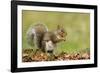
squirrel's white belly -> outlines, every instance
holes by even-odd
[[[45,47],[46,51],[50,50],[49,51],[54,49],[54,45],[53,45],[52,41],[49,41],[45,43],[46,45],[46,49]]]

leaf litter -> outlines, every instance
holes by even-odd
[[[45,53],[41,51],[36,51],[36,52],[32,50],[34,49],[23,49],[22,52],[22,62],[34,62],[47,61],[62,61],[75,60],[85,60],[90,59],[90,52],[89,51],[87,52],[82,52],[74,53],[70,53],[62,52],[58,55],[51,54]]]

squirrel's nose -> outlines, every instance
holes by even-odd
[[[66,39],[63,40],[66,41]]]
[[[66,41],[66,39],[63,40]]]
[[[64,41],[66,41],[66,38],[64,38]]]

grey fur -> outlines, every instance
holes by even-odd
[[[27,33],[27,40],[28,44],[32,46],[36,46],[37,48],[41,48],[41,41],[43,37],[44,33],[48,31],[44,24],[41,24],[39,23],[37,24],[32,27],[30,27]]]
[[[37,24],[32,27],[30,27],[27,33],[27,38],[28,44],[32,45],[30,46],[35,46],[38,48],[36,49],[41,49],[43,52],[52,51],[55,49],[57,43],[61,41],[64,41],[65,39],[66,34],[64,28],[63,28],[59,26],[60,27],[56,29],[58,30],[52,31],[48,31],[47,27],[43,24],[39,23]]]

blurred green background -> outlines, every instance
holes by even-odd
[[[28,29],[29,29],[31,25],[35,25],[33,24],[40,22],[38,23],[43,23],[47,26],[49,30],[53,30],[56,29],[56,28],[58,24],[63,25],[65,29],[68,34],[66,38],[67,39],[66,42],[62,42],[58,43],[57,48],[55,51],[55,52],[59,53],[63,51],[69,53],[77,52],[82,50],[87,49],[89,50],[90,46],[90,14],[88,13],[83,13],[67,12],[52,12],[40,11],[24,10],[22,12],[22,29],[23,27],[22,31],[23,35],[22,33],[22,48],[25,49],[33,48],[33,49],[35,48],[29,45],[28,44],[26,38],[26,33]]]

